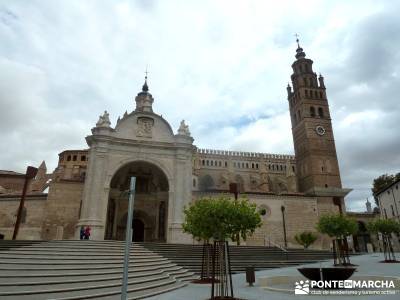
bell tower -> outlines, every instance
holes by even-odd
[[[289,106],[290,110],[293,137],[297,168],[297,174],[299,186],[299,191],[307,194],[319,196],[343,196],[348,193],[342,188],[340,175],[328,103],[324,79],[321,75],[318,76],[313,70],[313,61],[307,58],[297,39],[296,61],[292,64],[293,73],[291,76],[291,80],[293,88],[288,84],[287,89]]]

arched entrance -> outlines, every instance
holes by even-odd
[[[371,238],[369,232],[367,231],[365,223],[361,221],[358,221],[358,232],[354,235],[353,236],[354,250],[357,252],[368,252],[367,245],[367,244],[371,243]]]
[[[133,219],[132,228],[133,226],[133,235],[132,240],[135,242],[143,242],[144,240],[144,222],[139,219]]]
[[[136,176],[136,187],[134,203],[133,224],[133,240],[139,242],[140,241],[148,242],[153,241],[162,242],[166,241],[168,205],[168,196],[169,186],[167,177],[161,169],[155,165],[151,163],[143,161],[137,161],[128,164],[119,169],[114,175],[111,181],[108,204],[105,239],[125,240],[128,204],[130,177]]]

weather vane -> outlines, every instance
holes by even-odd
[[[296,37],[296,41],[298,45],[299,49],[300,48],[299,41],[299,37],[298,39],[299,35],[296,33],[293,35]]]
[[[148,65],[146,65],[145,75],[145,79],[147,79],[147,76],[149,72],[148,71]]]

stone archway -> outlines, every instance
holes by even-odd
[[[108,205],[104,238],[109,239],[124,240],[125,236],[129,193],[128,195],[130,179],[132,176],[136,176],[136,188],[134,205],[133,226],[136,237],[133,237],[135,241],[143,241],[148,242],[153,241],[162,242],[166,241],[168,207],[169,189],[168,179],[164,172],[156,165],[145,161],[135,161],[125,165],[118,170],[111,179],[108,200]]]

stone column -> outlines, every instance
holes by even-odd
[[[89,226],[91,229],[91,235],[90,239],[97,240],[103,240],[104,238],[105,222],[106,212],[104,212],[104,205],[108,200],[108,190],[104,190],[104,186],[107,163],[107,157],[103,151],[100,151],[95,148],[91,148],[89,161],[88,172],[85,183],[83,195],[81,215],[77,225],[76,226],[76,238],[79,239],[79,231],[81,226]]]

